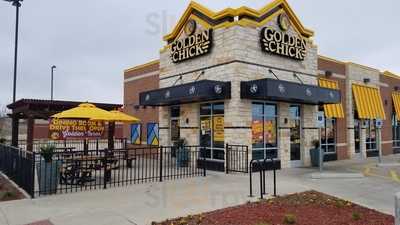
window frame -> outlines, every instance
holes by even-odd
[[[325,121],[324,128],[321,129],[324,129],[325,139],[325,143],[322,143],[323,138],[321,134],[321,146],[324,151],[324,154],[337,154],[337,119],[335,118],[326,118]],[[333,135],[334,139],[333,143],[329,143],[328,139],[327,128],[327,123],[329,119],[332,123],[332,128],[334,136]],[[334,147],[334,151],[328,151],[328,150],[330,146],[332,146]]]
[[[275,151],[275,153],[271,153],[276,155],[277,156],[273,158],[279,158],[279,146],[278,125],[279,121],[278,116],[279,115],[278,110],[278,104],[274,102],[262,101],[253,101],[251,105],[252,105],[251,111],[252,119],[253,122],[254,115],[258,117],[262,117],[263,125],[262,124],[263,132],[262,130],[263,136],[263,147],[259,147],[255,148],[252,142],[252,157],[255,151],[258,152],[264,151],[263,152],[264,159],[267,158],[267,154],[271,152]],[[266,119],[270,119],[272,118],[276,119],[275,120],[275,130],[276,134],[275,137],[276,147],[267,147],[267,143],[265,139],[265,132],[264,127],[265,129],[265,123]],[[265,106],[274,106],[275,110],[275,115],[271,117],[271,116],[266,114],[265,110]],[[255,115],[253,111],[253,106],[255,105],[262,105],[263,110],[262,114],[257,114]]]
[[[207,160],[218,161],[225,161],[225,136],[224,137],[224,143],[222,148],[220,147],[214,147],[214,117],[217,116],[222,116],[225,120],[225,102],[205,102],[207,103],[203,103],[199,104],[199,121],[201,124],[201,118],[208,117],[210,118],[211,135],[210,136],[211,140],[210,142],[210,146],[205,146],[205,150],[210,150],[210,157],[205,156]],[[224,152],[224,159],[218,159],[214,158],[214,152],[215,150]],[[201,107],[204,105],[210,105],[210,113],[208,114],[201,114]],[[223,114],[219,113],[214,113],[214,105],[222,105],[224,110]],[[199,143],[201,147],[201,136],[202,136],[201,132],[201,128],[200,126],[199,133]],[[224,129],[224,134],[225,134],[225,130]]]

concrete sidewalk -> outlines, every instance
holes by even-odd
[[[48,219],[55,225],[106,225],[149,224],[153,221],[160,221],[165,219],[199,213],[244,203],[250,200],[256,200],[259,195],[258,174],[254,176],[254,193],[256,197],[249,198],[249,182],[248,175],[216,173],[209,172],[207,177],[201,177],[144,184],[131,185],[127,187],[113,188],[105,190],[91,191],[47,197],[37,199],[8,202],[0,204],[0,225],[20,225]],[[399,183],[377,177],[367,177],[359,179],[347,179],[343,180],[333,179],[311,179],[310,174],[317,169],[301,169],[297,168],[278,171],[278,195],[305,191],[312,189],[343,198],[380,211],[393,214],[394,194],[400,190]],[[336,171],[353,163],[344,161],[339,164],[326,164],[326,170]],[[271,180],[272,176],[268,173],[267,184],[267,192],[272,193]]]

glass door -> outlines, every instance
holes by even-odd
[[[291,166],[294,167],[298,167],[302,166],[301,155],[301,114],[300,109],[301,109],[299,105],[293,105],[289,107],[290,119],[290,150],[290,154]]]
[[[171,143],[173,144],[180,139],[180,107],[178,106],[172,106],[170,109],[171,120],[170,121],[170,133]]]
[[[200,147],[206,147],[205,158],[213,160],[225,160],[224,137],[224,102],[221,103],[208,103],[200,105]]]

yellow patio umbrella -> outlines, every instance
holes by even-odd
[[[51,118],[64,119],[86,119],[104,121],[109,121],[113,119],[113,114],[105,110],[101,109],[97,107],[93,104],[87,103],[82,103],[77,107],[61,112],[50,117],[53,117]]]
[[[110,121],[118,122],[122,122],[131,123],[140,122],[140,119],[137,118],[124,113],[117,110],[113,110],[109,112],[114,116],[111,117],[113,117]]]

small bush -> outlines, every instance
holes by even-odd
[[[361,219],[361,214],[358,212],[353,212],[352,215],[352,219],[356,221]]]
[[[296,219],[295,215],[291,214],[286,214],[284,217],[284,221],[283,219],[284,224],[294,224],[296,223]]]

